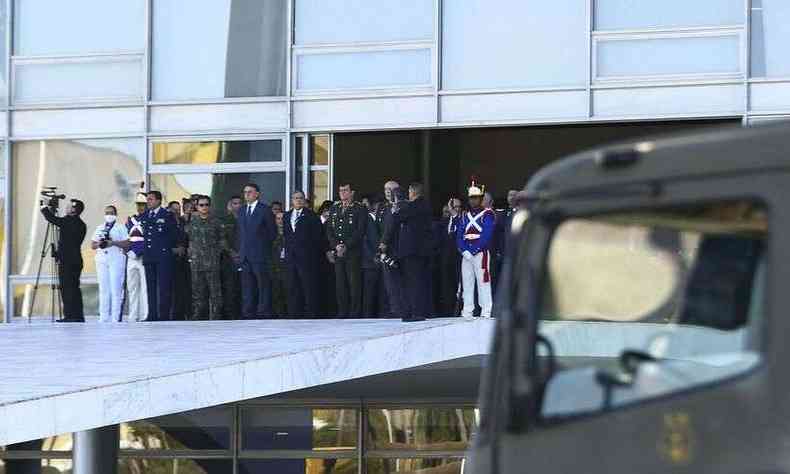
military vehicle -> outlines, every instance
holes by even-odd
[[[749,129],[729,128],[698,134],[627,143],[576,154],[540,170],[523,190],[528,206],[514,216],[495,314],[498,319],[491,352],[481,387],[481,424],[465,468],[473,474],[556,473],[790,473],[790,343],[784,339],[790,336],[790,267],[790,183],[790,126],[781,124]]]

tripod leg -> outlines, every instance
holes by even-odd
[[[47,221],[47,226],[45,230],[45,235],[40,256],[40,258],[33,290],[28,316],[28,323],[31,323],[32,314],[35,308],[35,303],[40,281],[43,266],[49,246],[50,231],[52,226],[53,225]]]

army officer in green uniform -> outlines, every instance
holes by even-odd
[[[336,287],[338,306],[338,317],[343,318],[359,317],[361,313],[361,256],[362,242],[365,234],[367,213],[366,209],[360,204],[352,200],[353,194],[350,184],[344,184],[338,187],[341,200],[332,206],[328,219],[327,236],[330,246],[327,256],[334,263],[336,280]]]
[[[223,252],[230,252],[221,221],[210,214],[211,199],[207,196],[200,196],[197,201],[197,215],[193,217],[185,227],[185,231],[189,242],[188,252],[192,279],[192,291],[193,319],[206,319],[206,297],[208,300],[208,319],[221,319],[223,306],[221,291],[220,260]]]

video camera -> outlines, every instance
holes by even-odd
[[[56,211],[59,207],[60,201],[66,198],[65,194],[57,194],[57,187],[44,187],[40,194],[42,197],[46,198],[46,207]],[[40,200],[40,205],[43,206],[45,205],[45,199]]]

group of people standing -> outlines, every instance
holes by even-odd
[[[231,196],[222,212],[212,212],[212,198],[200,195],[164,206],[160,191],[139,192],[136,198],[137,212],[121,224],[114,205],[106,205],[104,222],[95,228],[90,245],[96,252],[100,321],[122,321],[125,302],[129,321],[153,321],[183,319],[238,319],[337,317],[341,318],[396,317],[406,321],[420,321],[433,316],[491,317],[492,288],[504,250],[503,231],[515,210],[510,194],[508,210],[494,211],[491,196],[473,182],[467,191],[468,207],[455,197],[444,207],[442,220],[435,221],[421,183],[412,183],[405,194],[396,181],[385,182],[383,195],[369,195],[356,202],[351,184],[340,184],[338,202],[325,201],[316,214],[302,191],[292,192],[289,211],[276,201],[270,206],[260,200],[260,189],[254,182],[244,186],[240,196]],[[70,285],[63,281],[66,322],[83,320],[78,284]],[[56,219],[44,208],[45,217],[62,226],[76,222],[84,206],[76,201],[68,217]],[[79,315],[75,309],[74,299],[80,299]]]

